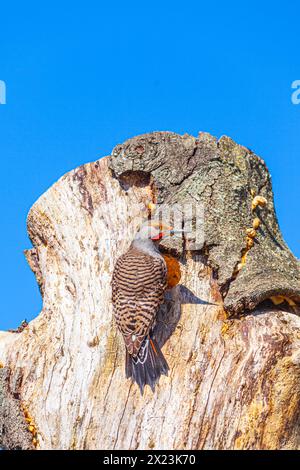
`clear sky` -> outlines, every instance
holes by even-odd
[[[169,1],[138,1],[32,2],[2,2],[0,10],[0,80],[6,81],[6,104],[0,106],[1,207],[1,285],[0,329],[16,327],[23,318],[32,319],[41,310],[41,299],[34,277],[24,259],[23,250],[31,246],[26,231],[26,217],[29,209],[39,196],[63,174],[81,164],[108,154],[115,145],[135,135],[156,130],[165,130],[196,135],[202,130],[219,136],[226,134],[264,158],[272,174],[276,208],[283,235],[293,252],[300,258],[299,231],[299,206],[300,106],[291,103],[292,82],[300,78],[298,1],[274,2],[253,1],[249,2]]]

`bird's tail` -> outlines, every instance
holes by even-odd
[[[153,338],[147,337],[144,340],[136,357],[134,357],[126,351],[126,378],[132,378],[132,381],[137,383],[140,388],[141,394],[143,394],[144,387],[148,384],[154,393],[155,386],[161,375],[168,375],[169,368],[165,358],[156,341]]]

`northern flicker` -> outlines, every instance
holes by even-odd
[[[153,391],[161,375],[167,375],[169,367],[153,335],[154,328],[159,307],[164,298],[164,293],[167,286],[167,268],[166,263],[158,248],[159,241],[174,232],[172,228],[159,222],[148,222],[141,227],[128,251],[117,259],[112,278],[112,299],[117,326],[124,338],[126,349],[126,376],[138,384],[142,394],[147,383]]]

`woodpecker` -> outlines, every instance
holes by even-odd
[[[149,385],[153,391],[161,375],[168,375],[169,367],[153,335],[153,330],[156,322],[156,318],[160,305],[164,299],[164,293],[167,287],[167,268],[166,263],[158,248],[160,241],[175,232],[172,228],[160,222],[150,221],[143,224],[126,253],[119,257],[115,265],[112,278],[112,299],[114,315],[118,329],[122,333],[126,349],[126,363],[125,367],[126,377],[137,383],[142,395],[145,385]]]

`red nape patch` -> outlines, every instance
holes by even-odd
[[[156,236],[150,238],[153,240],[160,240],[165,234],[161,232],[162,233],[160,233]]]

